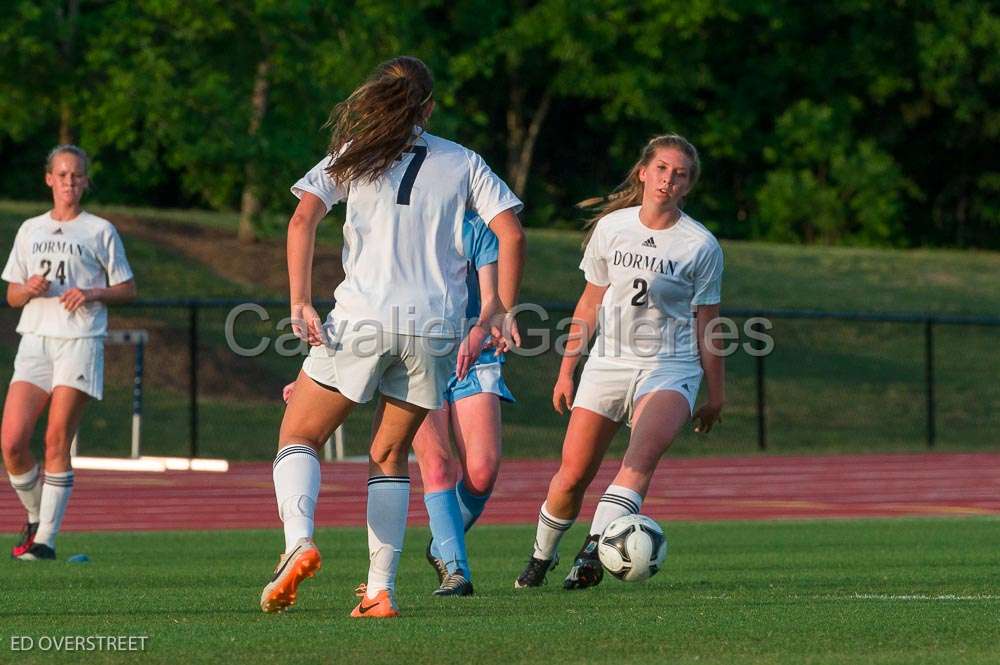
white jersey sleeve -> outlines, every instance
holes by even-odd
[[[109,224],[103,231],[101,240],[98,250],[98,259],[103,266],[106,273],[108,286],[114,286],[133,279],[133,272],[127,260],[123,243],[120,236],[115,228]]]
[[[720,245],[714,241],[704,245],[695,260],[694,267],[694,294],[691,302],[692,306],[701,305],[711,305],[721,303],[721,282],[723,270],[723,255]]]
[[[302,195],[307,192],[319,197],[324,203],[328,212],[336,204],[346,199],[348,193],[346,188],[336,185],[325,170],[332,164],[332,156],[327,156],[318,163],[291,187],[291,191],[296,197],[301,199]]]
[[[23,226],[17,232],[13,246],[2,274],[2,279],[9,283],[24,284],[31,276],[28,264],[29,255],[28,248],[26,245],[29,241]]]
[[[511,208],[516,213],[523,209],[523,204],[502,179],[497,176],[477,153],[468,150],[470,174],[470,189],[467,207],[477,213],[488,226],[496,215]]]
[[[586,281],[604,288],[610,284],[605,237],[601,224],[598,223],[593,232],[585,250],[584,255],[579,267],[584,273]]]

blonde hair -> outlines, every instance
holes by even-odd
[[[326,125],[333,128],[328,153],[336,158],[326,172],[338,186],[344,186],[355,180],[375,181],[414,140],[413,127],[426,122],[433,89],[433,77],[427,66],[416,57],[401,56],[380,64],[364,83],[345,100],[334,107]]]
[[[45,173],[52,173],[53,163],[56,156],[66,153],[71,154],[78,158],[83,166],[85,174],[89,174],[90,159],[86,152],[81,148],[72,144],[59,144],[49,152],[46,160]]]
[[[595,226],[600,219],[617,210],[641,204],[644,186],[639,177],[639,170],[649,164],[659,148],[677,148],[690,160],[690,191],[696,184],[700,174],[700,159],[696,148],[685,138],[677,134],[667,134],[654,137],[642,149],[639,160],[632,166],[625,180],[609,194],[603,197],[594,197],[578,203],[577,207],[594,211],[583,228],[588,231],[582,245],[586,247]]]

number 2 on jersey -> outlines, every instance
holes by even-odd
[[[60,261],[56,268],[55,276],[59,281],[61,285],[65,285],[66,280],[65,261]],[[52,268],[52,262],[48,259],[41,259],[42,276],[47,280]]]
[[[413,157],[407,167],[401,180],[397,196],[396,203],[400,205],[410,205],[410,197],[414,184],[418,172],[427,155],[427,146],[412,146],[403,151],[405,153],[412,153]]]
[[[646,280],[641,278],[636,278],[633,283],[633,287],[637,289],[637,293],[632,297],[631,304],[634,306],[646,306],[648,303],[648,284]]]

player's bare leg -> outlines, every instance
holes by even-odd
[[[9,386],[4,404],[2,423],[0,427],[0,445],[6,470],[11,483],[26,510],[27,518],[19,541],[11,550],[11,557],[16,558],[27,551],[33,545],[38,526],[43,485],[41,468],[30,452],[30,441],[37,422],[49,400],[49,394],[34,384],[23,381],[15,381]]]
[[[280,427],[278,452],[274,464],[273,475],[279,514],[283,522],[285,547],[271,580],[261,593],[260,606],[265,613],[281,611],[296,603],[298,586],[302,581],[315,575],[321,566],[320,553],[313,542],[314,514],[320,486],[320,469],[318,453],[333,431],[342,424],[356,404],[337,391],[321,386],[301,371],[298,376]]]
[[[67,386],[55,386],[50,399],[45,437],[45,479],[43,485],[39,513],[39,524],[32,547],[17,557],[22,560],[55,559],[55,540],[60,528],[74,486],[74,476],[71,466],[70,451],[72,440],[79,427],[85,407],[90,398],[86,393]]]
[[[480,393],[460,400],[452,406],[452,424],[462,469],[462,481],[466,490],[473,495],[487,497],[492,491],[499,471],[501,455],[501,411],[499,398],[493,393]],[[477,513],[466,526],[467,530],[479,515]]]
[[[350,615],[356,618],[393,618],[399,614],[394,598],[395,578],[402,549],[409,504],[410,482],[408,472],[408,455],[413,439],[429,410],[394,398],[382,397],[370,451],[367,514],[370,561],[367,583],[358,589],[362,599]]]
[[[558,560],[557,550],[560,539],[573,523],[579,512],[587,488],[599,469],[604,456],[620,424],[606,417],[581,407],[573,408],[564,441],[560,468],[551,481],[546,500],[540,511],[533,553],[525,569],[515,583],[516,588],[540,586],[544,580],[545,573],[553,567]]]
[[[433,534],[437,525],[439,534],[442,526],[448,531],[449,523],[438,525],[439,518],[448,519],[448,514],[439,514],[447,511],[437,511],[434,501],[441,502],[449,498],[445,493],[454,492],[456,469],[450,442],[450,420],[451,406],[446,402],[442,408],[428,413],[413,439],[413,447],[420,469],[426,506],[431,523],[432,537],[427,545],[425,556],[429,564],[433,567],[438,578],[439,588],[449,574],[448,563],[439,553],[435,553]],[[458,514],[458,508],[456,504],[454,513]]]
[[[642,396],[636,405],[629,445],[613,484],[629,488],[644,497],[648,490],[649,484],[661,457],[672,444],[677,435],[690,419],[691,412],[687,398],[680,393],[672,390],[653,391]]]
[[[588,535],[564,583],[564,589],[579,589],[597,586],[603,577],[603,570],[597,551],[600,536],[611,522],[622,516],[639,513],[651,479],[660,458],[689,418],[691,409],[686,398],[676,391],[656,391],[641,397],[637,404],[628,449],[618,473],[599,501]]]

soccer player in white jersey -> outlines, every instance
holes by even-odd
[[[437,574],[439,586],[433,593],[437,596],[468,596],[474,593],[464,534],[479,519],[492,492],[499,469],[501,448],[500,401],[513,402],[514,398],[502,377],[503,354],[493,348],[484,348],[463,379],[453,372],[449,379],[441,408],[428,413],[413,439],[413,447],[420,469],[432,537],[427,546],[426,558]],[[471,324],[495,308],[487,299],[496,295],[498,241],[479,216],[467,212],[463,225],[463,245],[468,264],[467,278],[468,300],[465,314],[467,323]],[[295,383],[290,383],[282,390],[286,404],[294,392]],[[452,448],[452,435],[459,453],[456,461]],[[516,345],[520,340],[515,325],[512,331]],[[375,425],[376,429],[382,410],[376,410]],[[460,465],[461,477],[456,481]]]
[[[399,616],[394,594],[396,572],[403,543],[410,491],[407,462],[410,445],[427,412],[439,408],[452,370],[464,377],[493,329],[504,328],[511,318],[503,312],[479,320],[463,339],[462,322],[466,300],[466,262],[462,247],[462,222],[467,209],[483,218],[499,240],[498,290],[517,295],[523,262],[524,235],[516,214],[523,205],[476,153],[423,130],[434,108],[431,71],[415,57],[398,57],[383,64],[331,114],[333,133],[328,155],[291,188],[300,201],[289,223],[287,247],[293,328],[312,348],[298,377],[282,421],[273,473],[278,510],[284,526],[285,550],[259,602],[265,612],[280,611],[295,602],[299,583],[320,568],[320,556],[313,541],[314,512],[320,485],[318,450],[358,403],[367,402],[380,392],[382,414],[370,446],[367,516],[370,562],[367,583],[358,588],[361,599],[351,615],[358,618]],[[311,268],[316,226],[334,204],[347,200],[343,257],[345,277],[334,293],[337,304],[324,323],[312,305]]]
[[[709,337],[718,320],[723,259],[719,244],[706,228],[683,212],[680,206],[698,178],[699,160],[695,147],[677,134],[652,138],[624,182],[601,206],[580,266],[587,283],[577,305],[552,399],[555,411],[572,410],[563,445],[561,463],[541,507],[532,557],[515,583],[515,588],[538,587],[556,563],[559,540],[577,518],[585,493],[595,475],[613,437],[623,422],[631,427],[629,443],[617,475],[600,500],[587,537],[563,584],[566,589],[586,588],[600,583],[603,573],[597,554],[597,540],[608,524],[618,517],[639,512],[659,459],[694,412],[695,432],[708,432],[719,418],[724,402],[724,361]],[[574,397],[574,369],[596,329],[597,334]],[[703,375],[707,383],[707,402],[695,412],[694,405]]]
[[[88,398],[103,398],[103,340],[107,327],[106,304],[130,301],[136,296],[135,282],[120,237],[111,222],[81,210],[80,201],[89,184],[87,153],[74,145],[59,145],[47,156],[45,182],[52,189],[53,209],[22,223],[1,277],[7,282],[7,300],[11,307],[23,308],[17,329],[21,337],[4,406],[0,435],[4,465],[12,484],[28,515],[21,540],[11,551],[12,557],[23,560],[55,559],[55,542],[74,484],[69,445],[78,429]],[[48,415],[45,436],[44,477],[30,450],[30,442],[37,420],[48,405]]]

